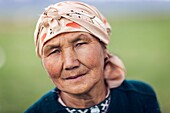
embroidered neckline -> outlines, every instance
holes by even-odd
[[[82,109],[78,108],[74,108],[68,107],[65,106],[65,108],[68,112],[69,113],[106,113],[109,107],[111,98],[111,95],[109,95],[106,99],[99,104],[91,107]]]
[[[110,91],[108,88],[108,92],[106,96],[105,100],[104,100],[100,103],[97,105],[87,108],[75,108],[67,107],[64,103],[60,97],[58,99],[59,103],[65,107],[65,108],[68,112],[69,113],[106,113],[109,107],[111,99]]]

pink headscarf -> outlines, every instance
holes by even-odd
[[[96,37],[106,45],[108,45],[109,41],[109,35],[111,31],[111,28],[105,17],[94,7],[90,5],[81,2],[69,1],[63,1],[65,2],[60,2],[56,4],[52,5],[51,5],[45,9],[45,10],[38,20],[34,34],[34,39],[36,47],[36,52],[37,54],[41,59],[42,55],[42,50],[46,42],[58,35],[62,33],[72,32],[81,31],[86,32],[95,36]],[[118,87],[123,81],[125,76],[126,71],[123,63],[122,62],[118,57],[107,52],[108,53],[108,57],[105,66],[104,73],[104,77],[107,83],[110,88]]]

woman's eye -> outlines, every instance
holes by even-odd
[[[51,55],[57,53],[57,54],[61,52],[61,51],[57,49],[57,50],[52,51],[49,55]]]
[[[77,42],[76,47],[78,47],[82,45],[87,44],[87,42],[80,42],[82,43],[78,43]]]

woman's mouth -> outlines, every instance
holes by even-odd
[[[84,74],[79,74],[65,78],[65,80],[72,80],[77,79],[85,75],[87,73],[82,73]]]

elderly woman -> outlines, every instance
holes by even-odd
[[[37,55],[41,58],[43,65],[49,76],[53,82],[56,86],[56,88],[47,93],[28,109],[24,113],[160,113],[160,111],[156,96],[152,88],[148,85],[144,83],[137,81],[132,81],[124,80],[125,74],[125,69],[123,64],[121,60],[116,56],[109,54],[106,47],[109,42],[109,36],[111,28],[105,17],[94,7],[90,5],[81,2],[65,1],[66,2],[61,2],[54,5],[50,5],[43,13],[40,17],[37,24],[35,32],[35,42]]]

